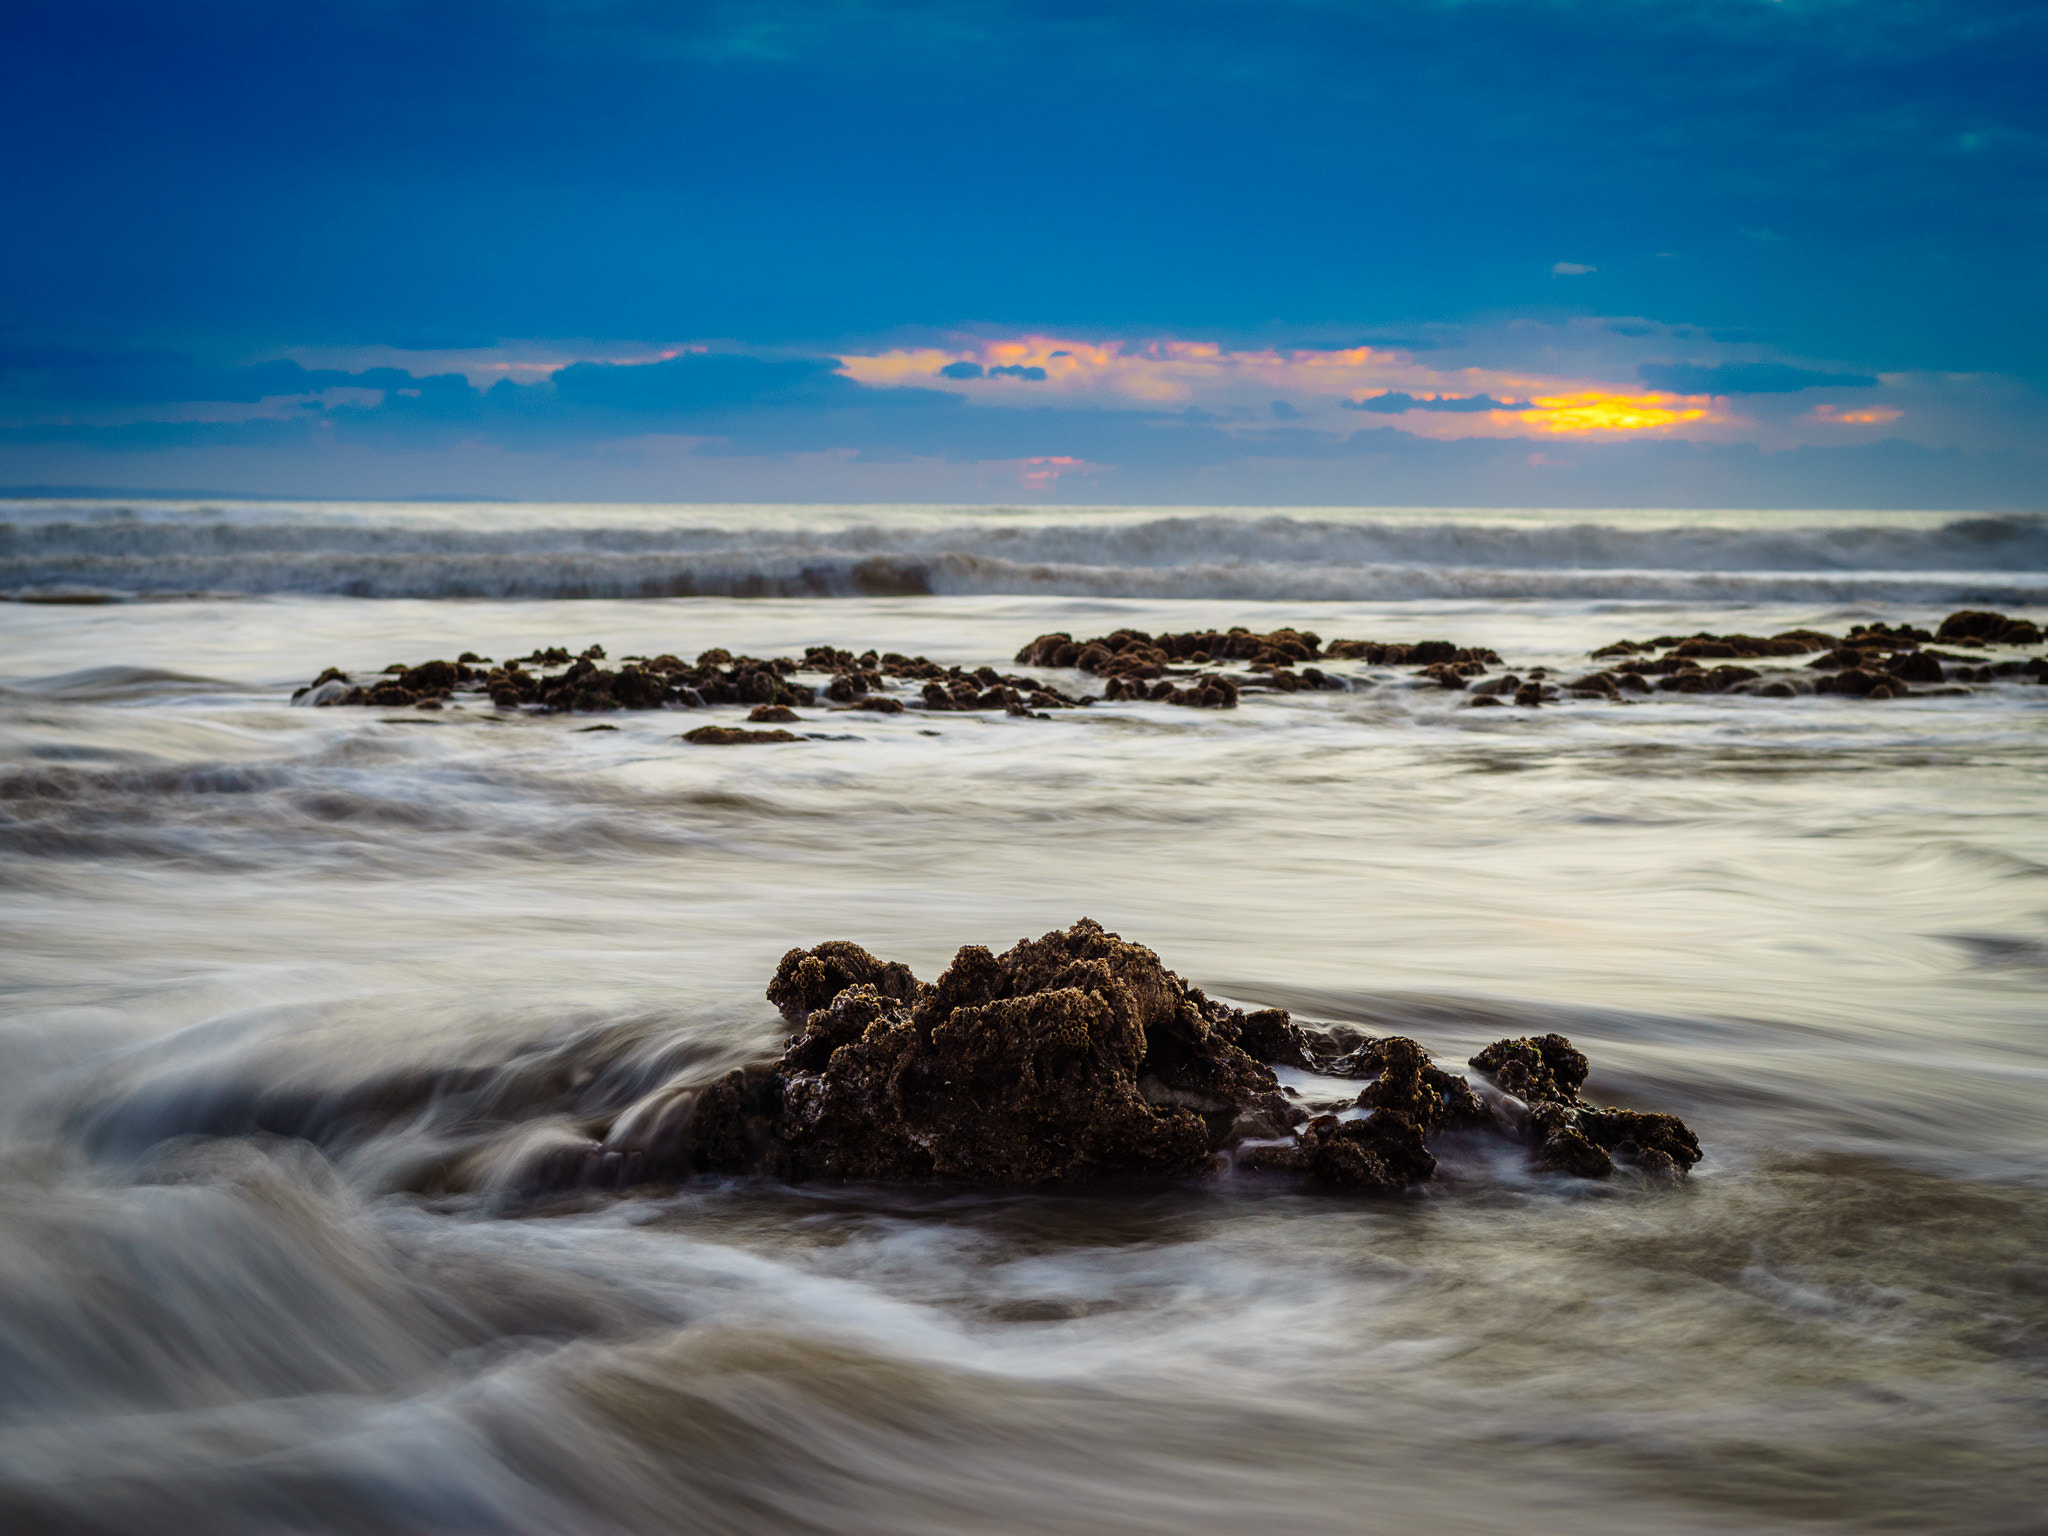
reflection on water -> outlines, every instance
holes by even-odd
[[[288,709],[280,691],[325,667],[558,642],[770,654],[828,640],[983,663],[1047,629],[1311,620],[1324,634],[1448,635],[1553,667],[1620,633],[1847,622],[1843,613],[1487,606],[1076,603],[1019,597],[810,603],[251,603],[0,609],[0,1443],[0,1527],[38,1531],[1347,1531],[1406,1523],[1455,1530],[2032,1530],[2048,1506],[2048,1055],[2041,1043],[2048,831],[2038,814],[2044,690],[1907,701],[1692,699],[1482,715],[1405,687],[1260,699],[1227,716],[1133,704],[1052,719],[861,717],[843,739],[754,754],[683,747],[674,716],[618,717],[616,732],[577,734],[577,722]],[[1685,1115],[1709,1157],[1682,1189],[1559,1184],[1493,1144],[1445,1147],[1442,1186],[1401,1201],[1312,1198],[1250,1178],[1036,1196],[721,1184],[529,1207],[493,1177],[522,1139],[722,1070],[780,1035],[760,991],[785,947],[843,935],[934,975],[960,942],[1004,944],[1088,913],[1220,995],[1419,1038],[1453,1064],[1500,1033],[1560,1029],[1588,1049],[1607,1099]]]

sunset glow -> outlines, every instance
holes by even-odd
[[[1377,413],[1366,420],[1428,438],[1665,434],[1692,427],[1720,426],[1734,419],[1710,397],[1669,394],[1602,380],[1521,374],[1480,368],[1436,370],[1398,349],[1364,346],[1333,350],[1230,349],[1214,341],[1081,341],[1050,334],[840,357],[843,373],[867,386],[941,388],[994,405],[1029,403],[1053,396],[1119,400],[1142,405],[1198,405],[1205,409],[1260,408],[1277,392],[1291,396],[1290,409],[1309,410],[1334,405],[1368,410],[1365,401],[1392,393],[1411,395],[1417,409]],[[1470,401],[1482,396],[1517,409],[1445,411],[1442,401]]]
[[[1588,392],[1573,395],[1537,398],[1533,410],[1514,414],[1510,418],[1535,433],[1572,434],[1665,432],[1683,424],[1724,420],[1715,414],[1710,397],[1682,397],[1657,393],[1639,394],[1607,394]]]

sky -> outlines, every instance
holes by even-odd
[[[287,496],[862,502],[2044,508],[2048,499],[2048,0],[1144,0],[647,3],[643,0],[14,1],[0,10],[0,488]]]

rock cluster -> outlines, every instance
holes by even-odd
[[[1655,1173],[1680,1173],[1699,1158],[1697,1143],[1675,1117],[1597,1109],[1578,1098],[1586,1061],[1559,1036],[1496,1042],[1472,1062],[1496,1081],[1490,1104],[1466,1079],[1438,1068],[1415,1040],[1327,1034],[1298,1026],[1281,1010],[1245,1012],[1210,999],[1165,967],[1156,954],[1086,920],[996,953],[966,946],[933,984],[846,941],[789,951],[766,992],[795,1028],[778,1059],[738,1069],[706,1087],[663,1091],[594,1133],[580,1160],[553,1152],[537,1183],[677,1179],[699,1174],[765,1174],[790,1181],[942,1181],[1005,1187],[1069,1185],[1125,1175],[1198,1175],[1221,1167],[1230,1151],[1243,1168],[1295,1174],[1325,1186],[1395,1192],[1433,1176],[1431,1139],[1455,1131],[1526,1134],[1541,1165],[1592,1178],[1611,1174],[1617,1156]],[[1275,1066],[1364,1082],[1361,1091],[1316,1102],[1280,1085]]]
[[[1839,634],[1801,628],[1770,635],[1696,633],[1615,642],[1590,653],[1599,668],[1567,681],[1552,681],[1541,668],[1507,674],[1498,653],[1445,641],[1322,640],[1314,631],[1286,628],[1260,633],[1244,628],[1152,634],[1128,628],[1080,641],[1063,631],[1041,635],[1017,652],[1016,664],[1043,669],[1071,669],[1103,679],[1101,699],[1233,709],[1246,694],[1372,688],[1372,679],[1329,672],[1313,663],[1343,661],[1415,669],[1415,684],[1466,693],[1471,704],[1534,706],[1569,699],[1627,702],[1632,695],[1732,693],[1781,698],[1820,693],[1886,699],[1921,689],[2011,680],[2048,683],[2048,657],[1993,657],[1988,649],[2038,644],[2043,633],[2032,621],[1988,611],[1951,613],[1933,633],[1910,625],[1864,624]],[[486,698],[498,709],[549,713],[735,706],[753,710],[752,723],[794,723],[799,706],[862,710],[875,713],[997,711],[1036,719],[1098,701],[1041,678],[937,663],[923,657],[819,645],[796,657],[759,658],[706,649],[689,663],[674,655],[629,658],[612,668],[598,645],[575,655],[557,646],[497,665],[467,650],[457,659],[391,666],[363,684],[332,667],[294,694],[294,702],[438,709],[459,696]],[[1808,657],[1801,665],[1751,666]]]
[[[2018,646],[2040,644],[2044,638],[2042,629],[2031,621],[1990,611],[1964,610],[1947,615],[1932,638],[1941,642],[1962,644]]]
[[[1934,633],[1909,625],[1877,623],[1854,626],[1843,636],[1803,628],[1765,637],[1742,634],[1665,635],[1646,641],[1622,640],[1594,651],[1591,656],[1610,665],[1568,684],[1571,697],[1615,699],[1625,692],[1744,693],[1780,698],[1808,694],[1842,694],[1874,699],[1899,697],[1928,686],[2023,678],[2048,683],[2048,658],[1989,662],[1936,647],[1938,643],[1974,648],[2039,644],[2043,633],[2032,622],[1992,612],[1964,611],[1949,615]],[[1737,661],[1813,656],[1802,668],[1764,670],[1738,665]]]
[[[437,659],[414,666],[389,666],[377,680],[358,686],[344,673],[331,667],[306,690],[318,704],[435,707],[460,693],[487,696],[492,704],[505,709],[531,708],[543,712],[601,712],[715,705],[810,705],[816,701],[816,689],[790,681],[800,664],[788,658],[735,657],[721,649],[706,650],[690,664],[672,655],[628,659],[616,669],[600,665],[606,658],[602,646],[592,646],[573,658],[560,646],[496,664],[467,651],[457,663]],[[328,682],[345,686],[321,694]]]
[[[1702,1156],[1696,1138],[1674,1115],[1596,1108],[1578,1097],[1590,1069],[1586,1057],[1560,1034],[1496,1041],[1470,1060],[1473,1065],[1529,1108],[1528,1129],[1538,1165],[1594,1179],[1610,1174],[1617,1156],[1648,1172],[1669,1175],[1688,1171]]]
[[[1374,665],[1416,666],[1445,688],[1459,688],[1501,661],[1493,652],[1434,640],[1408,644],[1334,639],[1326,646],[1312,630],[1282,629],[1264,633],[1241,628],[1154,634],[1127,628],[1078,642],[1066,631],[1041,635],[1017,652],[1016,663],[1049,668],[1070,667],[1106,678],[1105,700],[1145,700],[1211,708],[1233,708],[1245,691],[1347,690],[1352,684],[1309,663],[1319,660],[1359,660]],[[1251,676],[1235,678],[1199,669],[1238,664]],[[1173,678],[1188,680],[1188,686],[1176,687]]]
[[[359,685],[339,668],[330,668],[293,696],[296,703],[437,709],[461,694],[487,699],[498,709],[546,713],[749,706],[763,720],[794,721],[793,708],[823,706],[899,714],[905,704],[889,691],[891,682],[923,682],[923,708],[942,711],[1001,710],[1017,716],[1081,707],[1094,701],[1024,677],[1002,675],[987,667],[971,671],[897,653],[855,653],[826,646],[811,646],[801,658],[735,656],[722,649],[705,650],[691,663],[672,655],[627,658],[617,669],[606,667],[603,647],[592,646],[577,656],[555,646],[498,665],[467,651],[457,663],[440,660],[388,667],[375,680]],[[820,684],[798,681],[798,677],[822,677]]]

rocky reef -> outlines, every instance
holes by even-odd
[[[673,655],[625,657],[617,668],[607,666],[604,647],[594,645],[573,656],[565,647],[551,647],[498,664],[467,650],[454,662],[438,659],[412,665],[394,664],[361,683],[340,668],[330,667],[293,695],[294,703],[439,709],[461,697],[505,711],[553,713],[741,706],[760,712],[812,707],[897,714],[906,706],[892,690],[921,684],[924,709],[951,711],[999,710],[1012,715],[1043,715],[1047,710],[1077,708],[1094,701],[1040,682],[983,667],[972,671],[898,653],[852,652],[828,646],[811,646],[802,657],[757,658],[709,648],[688,663]],[[765,718],[791,720],[793,712]]]
[[[1341,639],[1324,644],[1315,632],[1290,628],[1261,633],[1239,628],[1154,634],[1125,627],[1094,639],[1075,640],[1067,631],[1039,635],[1016,654],[1016,663],[1046,668],[1072,668],[1105,678],[1105,700],[1144,700],[1210,708],[1235,708],[1241,693],[1350,689],[1354,683],[1309,664],[1319,660],[1363,661],[1372,666],[1419,666],[1445,687],[1464,687],[1464,678],[1480,675],[1501,659],[1489,650],[1459,647],[1443,640],[1405,644]],[[1233,678],[1213,669],[1234,665],[1249,675]]]
[[[1367,689],[1397,683],[1377,669],[1411,669],[1400,685],[1462,693],[1470,706],[1535,706],[1576,701],[1632,702],[1658,695],[1734,694],[1777,699],[1833,694],[1876,700],[1997,683],[2048,683],[2048,656],[2009,654],[2044,639],[2033,620],[1988,611],[1951,613],[1934,629],[1869,622],[1841,634],[1802,628],[1767,635],[1698,633],[1613,642],[1588,654],[1595,667],[1575,677],[1553,676],[1543,666],[1510,672],[1496,651],[1442,640],[1403,642],[1322,638],[1312,630],[1231,628],[1155,634],[1129,628],[1078,640],[1064,631],[1040,635],[1017,651],[1014,662],[1039,676],[935,663],[926,657],[812,645],[800,656],[752,657],[709,648],[688,663],[674,655],[630,656],[611,667],[600,645],[576,653],[556,646],[499,664],[465,650],[458,659],[393,665],[362,681],[332,666],[294,694],[294,703],[439,710],[460,699],[506,712],[548,713],[739,707],[753,724],[796,724],[799,707],[880,714],[993,712],[1038,719],[1099,702],[1149,702],[1229,710],[1251,695]],[[1041,675],[1063,669],[1102,681],[1099,696]],[[749,738],[699,731],[683,739],[725,743]]]
[[[736,1069],[706,1086],[665,1089],[598,1127],[580,1147],[554,1147],[526,1178],[530,1190],[682,1180],[701,1174],[764,1175],[788,1181],[943,1182],[992,1187],[1068,1186],[1123,1176],[1199,1176],[1227,1166],[1296,1177],[1314,1186],[1392,1192],[1426,1181],[1437,1171],[1431,1141],[1454,1132],[1524,1140],[1538,1166],[1590,1179],[1611,1175],[1618,1161],[1655,1176],[1677,1177],[1699,1160],[1699,1145],[1676,1117],[1599,1108],[1580,1098],[1588,1064],[1561,1036],[1498,1041],[1472,1060],[1481,1086],[1436,1065],[1413,1039],[1330,1034],[1304,1027],[1279,1010],[1242,1011],[1212,999],[1168,969],[1154,952],[1084,920],[1001,953],[967,945],[934,983],[846,941],[789,951],[766,992],[794,1028],[779,1057]],[[1277,1069],[1311,1075],[1306,1088],[1284,1086]]]
[[[2041,629],[2029,620],[1986,611],[1966,610],[1948,615],[1935,630],[1879,622],[1855,626],[1842,635],[1801,628],[1768,636],[1701,633],[1616,641],[1591,653],[1604,667],[1524,702],[1546,702],[1559,697],[1619,699],[1625,693],[1740,693],[1784,699],[1809,694],[1840,694],[1882,701],[1932,689],[2001,681],[2048,683],[2048,657],[1994,659],[1980,654],[1989,648],[2037,645],[2044,639]],[[1748,667],[1740,662],[1782,660],[1810,656],[1800,667]]]

